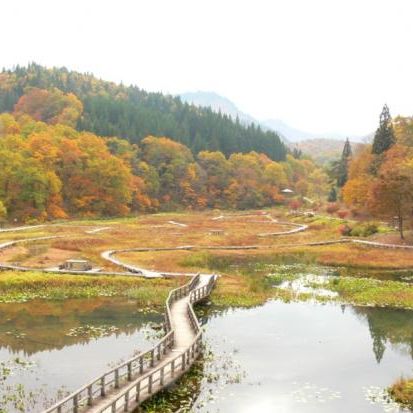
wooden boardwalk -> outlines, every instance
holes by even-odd
[[[188,370],[199,355],[202,348],[202,333],[198,320],[191,305],[208,297],[216,281],[216,275],[203,275],[197,274],[189,283],[170,292],[166,302],[165,325],[166,335],[151,349],[125,362],[92,381],[43,412],[44,413],[111,413],[132,411],[152,395],[170,385]]]

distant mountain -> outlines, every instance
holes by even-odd
[[[247,126],[253,123],[260,126],[263,130],[276,132],[285,143],[289,143],[289,141],[281,131],[273,129],[272,127],[243,112],[229,99],[214,92],[208,92],[199,91],[195,92],[191,92],[183,93],[179,95],[182,101],[199,107],[210,107],[215,112],[220,112],[231,116],[234,120],[238,117],[240,123]]]
[[[179,95],[182,101],[196,106],[203,107],[209,107],[215,112],[221,112],[231,116],[234,120],[238,117],[241,123],[248,125],[252,123],[259,124],[260,122],[255,119],[251,116],[239,110],[235,104],[231,101],[225,97],[221,96],[214,92],[205,92],[199,91],[197,92],[192,92],[184,93]]]
[[[307,140],[324,140],[322,139],[331,140],[344,141],[348,137],[353,141],[358,142],[365,142],[368,137],[360,136],[349,136],[343,134],[335,133],[324,133],[322,134],[312,133],[296,129],[288,125],[281,120],[277,119],[270,119],[262,122],[263,125],[272,130],[281,133],[288,141],[293,142],[301,142]]]
[[[248,125],[252,123],[260,126],[264,130],[268,130],[276,132],[285,143],[291,143],[300,142],[308,140],[318,140],[322,139],[340,141],[344,141],[347,137],[347,135],[336,133],[328,133],[320,134],[303,131],[290,126],[279,119],[272,119],[261,121],[248,114],[243,112],[229,99],[214,92],[197,91],[193,92],[183,93],[179,95],[182,101],[200,107],[209,107],[215,112],[220,112],[231,116],[234,120],[238,117],[241,124]],[[352,141],[365,143],[372,137],[371,136],[348,136]]]

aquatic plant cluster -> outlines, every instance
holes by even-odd
[[[96,338],[108,336],[115,333],[119,332],[121,330],[115,326],[104,325],[96,326],[88,325],[79,326],[71,329],[66,334],[66,336],[77,337]]]
[[[390,396],[397,402],[413,410],[413,379],[408,379],[402,378],[396,382],[390,387],[389,392]]]
[[[42,395],[42,391],[40,389],[37,393],[31,392],[27,392],[22,384],[9,384],[7,379],[11,376],[17,374],[22,371],[32,369],[36,366],[31,362],[17,357],[7,361],[0,361],[0,413],[8,413],[10,408],[23,413],[27,411],[28,407],[34,405],[34,404],[38,397]]]

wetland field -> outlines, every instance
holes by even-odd
[[[218,282],[208,302],[196,307],[204,332],[204,353],[189,373],[167,392],[160,393],[142,405],[142,412],[300,412],[411,412],[411,405],[397,403],[391,396],[390,387],[399,380],[413,377],[413,253],[408,250],[390,250],[355,244],[305,245],[326,240],[340,240],[338,229],[343,221],[326,217],[291,217],[282,209],[244,213],[222,212],[147,215],[118,220],[63,222],[16,231],[0,232],[0,244],[18,240],[23,241],[0,250],[0,264],[25,267],[26,272],[5,270],[0,273],[0,413],[37,412],[118,363],[150,347],[162,334],[164,302],[170,290],[186,282],[189,274],[200,272],[219,274]],[[83,259],[109,275],[48,273],[68,259]],[[115,251],[116,260],[152,273],[171,272],[182,275],[148,279],[131,274],[111,275],[125,270],[102,256],[105,251]],[[297,228],[286,223],[307,226],[304,231],[278,234]],[[392,231],[383,227],[383,236]]]

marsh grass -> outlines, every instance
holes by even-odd
[[[182,279],[163,279],[149,280],[140,278],[116,276],[102,276],[62,275],[46,274],[35,272],[20,273],[19,272],[0,272],[0,302],[6,303],[15,302],[22,302],[38,298],[56,300],[60,300],[68,298],[85,298],[103,296],[123,296],[136,299],[139,306],[145,307],[149,306],[158,307],[163,307],[167,295],[171,289],[186,282]]]
[[[413,309],[413,285],[403,282],[387,280],[381,280],[361,278],[337,278],[329,281],[324,287],[339,293],[339,298],[346,302],[359,305],[378,306],[385,306],[399,308]]]
[[[389,389],[389,393],[393,400],[413,410],[413,379],[407,379],[401,378],[393,384]]]

